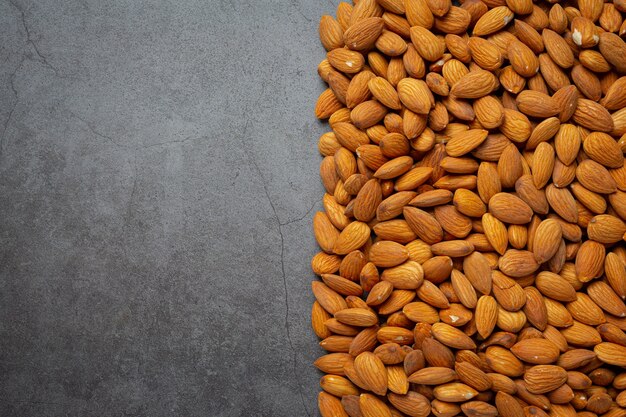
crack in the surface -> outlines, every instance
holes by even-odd
[[[46,401],[23,400],[10,400],[7,402],[12,403],[17,403],[31,405],[51,405],[63,407],[67,408],[72,406],[72,404],[61,403]],[[84,406],[80,409],[92,413],[96,411],[92,410],[91,410]]]
[[[129,218],[130,218],[130,214],[132,210],[132,206],[136,191],[137,185],[137,156],[135,152],[133,159],[133,184],[127,208],[127,213]]]
[[[136,151],[160,146],[164,146],[172,144],[179,144],[199,139],[206,138],[206,136],[188,136],[183,139],[178,140],[174,140],[140,146],[132,147],[118,142],[112,137],[104,134],[100,132],[89,122],[80,116],[73,112],[69,111],[70,114],[84,124],[90,132],[97,136],[107,140],[116,146],[120,148]]]
[[[115,146],[126,149],[130,149],[128,146],[121,144],[117,142],[111,137],[102,133],[98,132],[89,122],[71,111],[69,111],[70,114],[77,119],[83,123],[88,129],[91,132],[95,135],[102,138],[107,140],[115,145]]]
[[[122,229],[122,236],[127,236],[132,216],[133,206],[138,184],[138,167],[137,160],[139,151],[145,149],[173,144],[179,144],[198,139],[204,138],[207,136],[189,136],[183,139],[169,141],[141,146],[129,146],[118,142],[112,137],[100,132],[88,121],[70,110],[69,113],[78,120],[84,124],[91,133],[108,141],[117,147],[132,152],[133,162],[132,161],[133,173],[133,181],[130,194],[126,208],[126,212]],[[123,248],[124,254],[128,260],[129,257],[127,248],[124,244]]]
[[[290,220],[284,223],[281,223],[281,226],[284,226],[301,221],[309,215],[317,205],[318,201],[314,201],[314,202],[311,207],[307,210],[307,212],[300,217],[295,219]]]
[[[33,39],[32,40],[31,32],[27,23],[24,9],[13,0],[10,0],[10,4],[17,9],[20,14],[22,26],[23,26],[26,33],[26,42],[31,45],[40,62],[53,71],[57,77],[62,78],[67,78],[60,74],[58,69],[48,62],[47,58],[41,53],[37,45]]]
[[[285,310],[285,320],[284,324],[289,345],[293,353],[293,372],[296,378],[298,385],[298,389],[302,404],[306,414],[310,417],[310,414],[306,406],[302,389],[297,376],[297,352],[294,346],[290,331],[289,318],[290,307],[289,303],[287,281],[284,260],[284,237],[282,227],[289,223],[282,224],[279,217],[274,204],[271,198],[266,184],[261,171],[256,162],[249,154],[248,151],[245,151],[249,160],[254,166],[263,184],[264,191],[273,213],[278,227],[278,231],[280,238],[280,262],[285,296],[284,300],[286,309]],[[244,129],[244,135],[247,130],[247,125]]]
[[[201,136],[197,137],[193,136],[189,136],[185,138],[180,140],[175,140],[157,143],[145,145],[138,148],[136,149],[146,149],[155,147],[168,145],[172,144],[176,144],[185,143],[185,142],[199,139],[206,138],[206,136]]]
[[[15,101],[12,107],[4,124],[2,134],[0,137],[0,159],[4,153],[4,144],[6,133],[12,119],[15,110],[19,102],[19,96],[17,90],[15,86],[15,80],[17,73],[21,67],[25,59],[26,58],[22,58],[22,59],[15,69],[11,74],[9,83],[14,96],[15,96]]]
[[[137,155],[137,149],[134,150],[133,157],[133,183],[131,191],[127,205],[126,214],[126,218],[124,221],[123,236],[126,236],[131,219],[132,215],[132,208],[135,197],[137,186],[138,180]],[[128,254],[127,249],[125,244],[123,247],[126,258],[128,259]]]
[[[302,17],[308,22],[312,22],[312,20],[304,14],[297,3],[297,1],[296,0],[292,0],[291,3],[291,4]]]
[[[302,390],[297,371],[297,352],[294,346],[289,325],[289,316],[290,308],[288,294],[287,280],[284,262],[284,237],[282,227],[292,222],[282,223],[268,189],[265,179],[261,170],[256,161],[252,156],[245,142],[245,139],[250,126],[250,118],[248,117],[244,126],[240,139],[241,144],[249,164],[253,165],[261,180],[263,189],[274,216],[277,225],[280,238],[280,261],[284,292],[285,313],[284,324],[289,345],[293,353],[293,373],[295,377],[302,406],[307,416],[312,417],[307,407]],[[254,110],[262,98],[267,84],[267,80],[262,84],[258,99],[249,107]]]
[[[86,126],[91,133],[108,141],[117,147],[123,149],[128,150],[133,152],[133,160],[132,164],[133,168],[133,183],[126,209],[126,213],[122,229],[122,236],[126,236],[132,215],[132,207],[136,192],[138,179],[137,152],[141,147],[132,147],[119,143],[112,137],[104,134],[98,131],[85,119],[70,110],[69,111],[70,114]],[[128,253],[126,245],[123,245],[123,250],[126,257],[128,260]]]

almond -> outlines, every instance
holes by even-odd
[[[443,231],[440,224],[433,216],[426,212],[413,207],[405,207],[403,212],[406,220],[409,225],[419,238],[430,244],[436,243],[442,240],[443,236]]]
[[[408,377],[409,382],[417,384],[432,385],[438,385],[453,381],[456,379],[456,374],[454,370],[446,367],[430,367],[419,370]]]
[[[427,85],[424,81],[415,79],[405,78],[398,85],[398,95],[401,102],[412,111],[418,114],[428,114],[431,108],[434,104],[434,99]]]
[[[356,357],[354,361],[354,368],[359,378],[370,390],[379,395],[384,395],[387,390],[387,374],[385,366],[379,358],[374,354],[370,352],[363,352]]]
[[[393,159],[385,163],[378,168],[374,174],[374,177],[381,179],[390,179],[398,177],[410,170],[413,163],[413,159],[409,156],[402,156]]]
[[[606,215],[599,215],[592,218],[588,226],[587,231],[589,238],[601,243],[610,244],[620,241],[626,231],[626,226],[623,221],[616,217],[608,214]]]
[[[478,301],[476,308],[476,327],[478,332],[483,338],[487,338],[492,332],[496,324],[498,316],[497,302],[491,297],[483,294]]]
[[[416,193],[411,191],[405,191],[393,194],[381,202],[376,209],[376,217],[378,221],[383,221],[392,219],[402,214],[403,207],[409,202],[415,198]]]
[[[499,346],[489,346],[486,351],[486,359],[489,366],[493,371],[510,377],[516,377],[521,375],[525,372],[522,364],[509,350]]]
[[[546,94],[536,91],[526,90],[523,91],[517,96],[516,101],[518,108],[521,112],[529,116],[536,117],[545,118],[559,114],[559,106],[556,100]]]
[[[569,120],[572,116],[576,109],[579,93],[576,87],[572,85],[565,85],[567,86],[562,86],[554,93],[553,97],[557,102],[559,106],[560,110],[558,117],[561,122],[565,122]]]
[[[584,127],[594,130],[604,132],[609,132],[613,130],[614,125],[610,114],[602,105],[590,100],[580,98],[578,102],[576,109],[572,117],[574,121]]]
[[[434,390],[433,393],[436,398],[441,401],[448,402],[464,402],[473,398],[478,395],[478,391],[464,384],[460,383],[453,383],[455,382],[437,386]]]
[[[503,254],[498,263],[500,270],[507,275],[514,277],[522,277],[531,274],[537,270],[539,266],[534,257],[533,252],[511,249]]]
[[[534,364],[543,364],[543,365],[555,363],[558,358],[560,353],[558,347],[552,342],[546,339],[538,338],[533,338],[531,339],[527,339],[520,341],[513,346],[511,350],[518,358],[526,362]]]
[[[455,34],[463,34],[467,29],[471,22],[471,14],[463,8],[454,6],[451,6],[446,14],[441,17],[435,18],[435,28],[441,32]]]
[[[320,19],[319,28],[320,39],[325,49],[329,51],[334,49],[344,47],[343,35],[343,31],[340,24],[333,17],[328,15],[325,15]]]
[[[550,205],[555,212],[567,222],[575,223],[578,219],[578,213],[576,207],[575,200],[569,190],[562,188],[558,188],[551,184],[546,189],[546,197]]]
[[[382,283],[385,282],[392,284],[393,288],[399,289],[414,290],[420,287],[423,281],[424,272],[422,266],[418,263],[414,261],[408,261],[396,267],[386,269],[381,276]]]
[[[547,307],[544,302],[543,298],[539,292],[535,287],[526,287],[524,291],[526,295],[526,302],[523,310],[526,315],[528,320],[536,327],[541,330],[546,328],[548,318],[547,315]]]
[[[516,40],[508,44],[507,51],[508,58],[514,70],[523,77],[532,77],[539,71],[539,62],[533,51],[521,41]]]
[[[613,343],[604,342],[606,343],[601,343],[594,347],[594,352],[602,362],[609,364],[618,366],[622,367],[626,366],[626,347]]]
[[[432,333],[435,338],[442,343],[447,346],[458,349],[474,349],[476,346],[472,339],[460,330],[447,324],[439,322],[440,323],[434,323],[432,327]]]
[[[370,394],[364,393],[360,395],[359,402],[359,407],[360,411],[364,417],[392,417],[392,414],[387,405],[382,401],[375,396]]]
[[[559,223],[551,219],[546,219],[540,223],[537,229],[533,243],[533,252],[536,260],[539,264],[545,262],[554,256],[558,249],[561,241],[562,233],[562,229]]]
[[[514,14],[507,6],[500,6],[493,8],[479,18],[474,27],[473,34],[476,36],[483,36],[498,32],[506,26],[509,22],[513,20]]]
[[[618,317],[626,317],[626,306],[624,303],[611,287],[606,283],[602,281],[596,281],[587,286],[587,292],[590,298],[601,308],[607,312]]]
[[[557,274],[547,271],[542,271],[535,277],[535,286],[543,295],[559,301],[568,302],[576,300],[576,294],[575,290],[570,283]]]
[[[353,74],[359,72],[363,68],[365,61],[363,55],[358,52],[342,48],[337,48],[327,53],[327,58],[330,64],[339,71],[348,74]]]
[[[587,137],[583,143],[583,148],[586,154],[592,159],[608,168],[621,168],[624,164],[624,157],[621,150],[613,138],[608,134],[600,132],[592,132]]]
[[[473,99],[480,98],[489,94],[498,87],[498,82],[493,74],[487,71],[477,70],[469,73],[461,77],[456,83],[452,85],[451,94],[459,98],[471,98]]]
[[[415,48],[421,57],[429,61],[435,61],[443,55],[445,48],[445,44],[441,41],[431,32],[427,28],[420,26],[412,26],[410,32],[411,40]]]
[[[615,181],[606,168],[594,161],[588,159],[579,164],[576,170],[576,177],[584,187],[591,191],[603,194],[609,194],[616,191],[617,187]]]
[[[455,292],[458,297],[460,301],[465,307],[470,308],[475,308],[477,303],[477,299],[476,292],[471,283],[463,273],[457,270],[452,270],[451,277],[451,282]]]
[[[485,391],[492,388],[492,383],[487,374],[480,369],[469,362],[455,362],[455,370],[459,379],[464,383],[473,388],[479,391]]]
[[[504,108],[504,119],[503,123],[500,127],[500,130],[506,137],[515,142],[525,142],[530,136],[532,128],[529,120],[524,114],[516,110]]]
[[[477,65],[486,70],[493,71],[499,68],[503,62],[503,58],[501,53],[497,46],[489,41],[478,37],[470,37],[468,44],[472,58]]]
[[[397,110],[401,109],[401,103],[398,94],[392,84],[385,79],[381,77],[377,77],[369,80],[367,85],[370,91],[375,98],[381,103],[387,107],[391,109]]]
[[[587,282],[594,278],[598,277],[602,274],[605,255],[605,248],[600,243],[593,241],[585,241],[580,247],[576,256],[576,274],[578,279],[583,282]]]
[[[320,413],[323,417],[337,416],[335,417],[346,417],[349,415],[345,412],[340,400],[336,397],[326,392],[320,392],[318,395],[318,406]]]
[[[471,129],[466,131],[457,133],[458,134],[452,136],[448,141],[446,145],[446,153],[451,156],[455,157],[464,155],[470,152],[480,145],[487,137],[488,131],[481,129]]]
[[[424,417],[430,414],[431,407],[430,403],[426,397],[414,391],[410,391],[403,395],[396,393],[392,393],[388,394],[389,402],[401,412],[409,416],[418,417]]]
[[[554,390],[567,381],[567,372],[561,367],[553,365],[536,365],[527,370],[524,375],[524,381],[529,392],[536,394],[542,394]]]
[[[525,224],[531,221],[533,210],[520,198],[508,193],[498,193],[491,197],[489,201],[489,211],[498,219],[505,223],[514,224]]]
[[[600,34],[599,45],[599,49],[605,59],[611,64],[621,73],[626,73],[626,45],[620,37],[612,33],[603,32],[605,33]]]
[[[508,243],[508,235],[506,227],[502,222],[492,215],[487,213],[482,216],[482,225],[484,228],[484,233],[492,247],[499,253],[502,255],[506,250]]]
[[[546,214],[549,210],[549,205],[544,190],[537,189],[531,175],[523,175],[515,182],[515,189],[519,197],[531,207],[535,213],[542,214]]]

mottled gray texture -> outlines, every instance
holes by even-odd
[[[0,0],[0,416],[315,416],[319,374],[311,363],[321,352],[310,329],[310,258],[317,250],[311,231],[311,218],[323,194],[318,175],[317,137],[327,128],[314,119],[314,101],[323,88],[315,70],[324,53],[316,35],[319,16],[335,11],[336,1],[96,0]]]

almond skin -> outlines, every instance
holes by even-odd
[[[601,343],[594,347],[594,352],[602,362],[623,367],[626,366],[626,347],[612,343]]]
[[[368,222],[376,215],[376,211],[382,200],[382,190],[378,180],[372,179],[363,186],[356,197],[353,212],[356,219],[364,222]]]
[[[535,54],[529,47],[519,40],[514,40],[507,45],[507,56],[514,70],[520,75],[524,77],[532,77],[539,71],[539,62]]]
[[[587,136],[587,137],[583,144],[583,148],[586,154],[592,159],[608,168],[618,168],[624,165],[624,157],[621,150],[613,138],[608,134],[600,132],[593,132]]]
[[[586,282],[601,275],[603,268],[604,260],[606,252],[604,246],[603,246],[597,242],[591,241],[587,241],[582,244],[577,253],[575,265],[576,267],[576,274],[579,281]]]
[[[505,223],[514,224],[525,224],[531,221],[533,213],[532,209],[521,199],[511,194],[505,193],[498,193],[489,199],[489,211],[497,218]]]
[[[370,234],[370,230],[366,223],[358,222],[352,222],[341,232],[334,246],[334,252],[338,254],[346,254],[361,247],[367,240]]]
[[[344,32],[343,39],[346,46],[351,49],[356,50],[366,50],[372,47],[382,32],[384,24],[382,19],[379,17],[368,17],[370,18],[365,18],[353,24]]]
[[[501,271],[510,276],[515,277],[522,277],[530,274],[537,270],[539,266],[534,257],[532,252],[510,249],[501,257],[498,264]]]
[[[517,96],[516,101],[518,108],[521,112],[529,116],[545,118],[558,114],[560,109],[556,100],[544,93],[536,91],[527,90],[523,91]]]
[[[424,27],[418,26],[413,26],[410,31],[411,40],[417,51],[425,60],[431,61],[435,61],[443,55],[445,48],[445,44],[438,39],[434,34]]]
[[[556,362],[560,353],[558,347],[552,342],[546,339],[540,338],[534,338],[530,339],[527,339],[520,341],[513,346],[511,350],[520,360],[534,364],[551,364]]]
[[[473,99],[480,98],[489,94],[497,87],[498,83],[493,74],[487,71],[477,70],[469,73],[460,78],[452,87],[451,92],[455,97],[462,98],[469,98]]]
[[[473,34],[476,36],[485,36],[497,32],[506,26],[509,22],[513,20],[514,14],[507,6],[500,6],[499,7],[495,7],[480,17],[474,27]]]
[[[425,81],[405,78],[398,85],[398,93],[400,101],[408,108],[412,111],[418,114],[428,114],[431,108],[434,104],[434,99]]]
[[[533,251],[535,258],[538,263],[544,263],[555,255],[561,242],[562,232],[561,226],[557,221],[550,219],[546,219],[539,224],[534,236],[533,247]]]
[[[601,243],[610,244],[620,241],[626,231],[626,226],[622,220],[612,215],[599,215],[592,218],[588,226],[587,233],[588,231],[589,238]]]
[[[541,394],[555,389],[567,381],[567,372],[561,367],[553,365],[536,365],[525,372],[524,379],[528,391],[534,394]]]
[[[458,133],[450,138],[446,145],[446,153],[450,156],[456,157],[464,155],[470,152],[480,145],[487,137],[488,131],[480,129],[470,129],[470,130]]]
[[[492,332],[496,325],[498,313],[497,306],[497,302],[492,297],[484,295],[478,301],[476,308],[476,329],[483,338],[487,338]]]
[[[404,207],[404,215],[406,220],[411,228],[416,234],[421,239],[428,243],[436,243],[442,240],[443,236],[443,231],[440,224],[433,216],[422,210],[412,207]]]
[[[608,110],[601,105],[591,100],[585,99],[579,99],[577,106],[572,118],[575,122],[586,128],[597,131],[604,132],[610,132],[613,130],[614,126],[613,120]]]
[[[384,395],[387,390],[387,375],[384,365],[377,356],[370,352],[364,352],[357,356],[354,361],[354,368],[361,381],[372,391],[379,395]]]

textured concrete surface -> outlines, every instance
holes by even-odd
[[[326,128],[313,117],[314,102],[322,87],[315,70],[324,53],[316,37],[319,15],[335,11],[335,1],[99,0],[0,0],[0,395],[0,416],[315,416],[319,376],[310,363],[321,353],[309,326],[311,270],[308,263],[316,248],[310,229],[312,215],[323,193],[318,176],[317,138]]]

